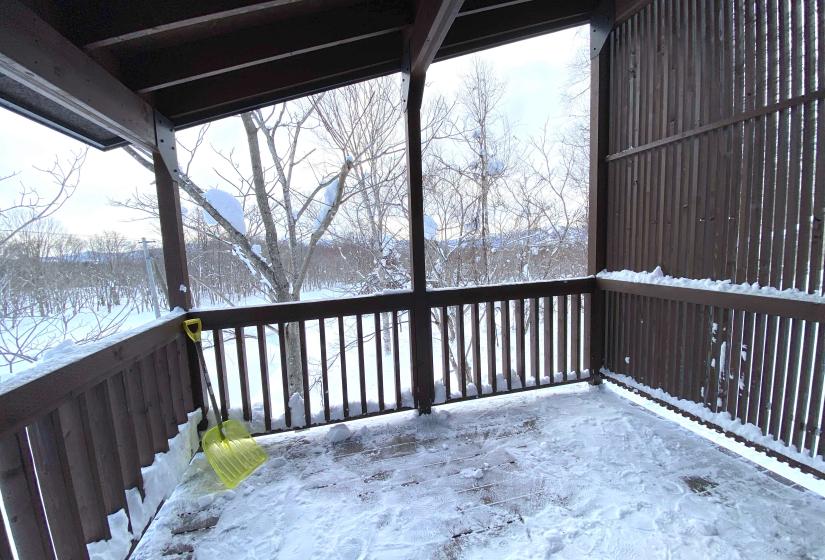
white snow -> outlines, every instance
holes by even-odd
[[[339,443],[349,439],[352,435],[351,431],[346,424],[338,424],[331,427],[328,431],[326,435],[326,439],[331,443]]]
[[[433,218],[429,215],[425,214],[423,219],[424,225],[424,234],[425,238],[430,240],[434,239],[437,235],[438,231],[438,227],[436,223]]]
[[[339,191],[339,179],[337,176],[324,187],[324,196],[323,205],[322,205],[317,218],[317,223],[320,224],[325,220],[329,211],[334,205],[338,197]]]
[[[753,424],[748,423],[744,424],[739,420],[732,418],[729,412],[714,412],[703,405],[695,402],[677,398],[660,389],[655,389],[641,383],[626,375],[612,372],[606,369],[602,369],[603,373],[615,378],[630,387],[641,390],[657,398],[718,426],[743,438],[783,454],[799,462],[825,472],[825,461],[822,456],[813,457],[763,434],[760,428]],[[744,388],[744,383],[740,377],[740,389]]]
[[[625,356],[624,360],[625,364],[630,364],[631,361],[630,356]]]
[[[207,201],[230,225],[242,235],[246,235],[246,225],[244,219],[243,209],[240,203],[235,197],[228,193],[219,189],[210,189],[203,194]],[[217,221],[205,210],[203,210],[204,221],[211,226],[217,225]]]
[[[188,291],[188,289],[186,285],[184,284],[180,284],[179,289],[180,292],[183,293],[187,293]]]
[[[817,303],[825,303],[825,295],[815,294],[810,294],[794,288],[782,290],[773,287],[761,286],[757,283],[749,284],[750,283],[735,284],[728,280],[676,278],[664,274],[661,267],[657,266],[652,272],[638,272],[627,270],[609,272],[603,271],[597,274],[597,278],[650,284],[664,285],[724,292],[768,296]]]
[[[790,485],[691,432],[605,389],[579,386],[465,402],[438,408],[433,415],[418,417],[413,411],[350,422],[351,439],[330,446],[326,427],[258,439],[272,458],[232,493],[224,490],[201,454],[197,455],[183,481],[166,503],[132,556],[137,560],[162,558],[165,551],[184,548],[199,560],[235,558],[570,558],[683,558],[824,557],[825,503],[820,497]],[[187,520],[209,521],[202,530],[173,534]]]
[[[142,499],[140,493],[136,488],[128,489],[126,495],[129,515],[122,509],[108,517],[111,539],[87,544],[90,560],[122,560],[128,556],[135,535],[140,535],[152,519],[162,503],[171,495],[189,466],[192,457],[199,448],[199,437],[197,431],[197,425],[201,418],[200,409],[188,414],[187,423],[178,426],[178,434],[168,441],[169,451],[156,454],[152,464],[141,469],[145,495]]]

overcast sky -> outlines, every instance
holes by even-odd
[[[507,86],[503,102],[507,120],[513,125],[515,134],[525,138],[540,128],[546,119],[563,119],[565,115],[561,96],[575,52],[588,37],[579,28],[528,40],[487,51],[478,55],[490,63]],[[116,230],[133,239],[145,236],[151,239],[159,238],[154,224],[135,220],[136,215],[125,209],[113,207],[109,200],[126,198],[137,189],[153,191],[152,176],[121,150],[102,152],[90,147],[79,186],[74,195],[55,216],[67,232],[82,236],[89,236],[104,230]],[[0,108],[0,176],[19,173],[14,179],[0,183],[0,209],[19,188],[21,181],[29,186],[45,185],[49,179],[33,167],[50,167],[56,157],[64,158],[73,151],[83,150],[84,145],[61,134]],[[433,64],[428,73],[428,90],[451,97],[457,89],[470,61],[467,56]],[[237,117],[213,124],[210,134],[226,147],[243,138],[241,122]],[[196,131],[190,130],[179,133],[184,142]],[[208,158],[200,158],[201,165],[208,165]]]

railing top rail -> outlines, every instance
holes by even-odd
[[[438,289],[427,292],[429,303],[432,307],[438,307],[508,300],[591,293],[595,290],[595,278],[591,276],[558,280],[506,284],[486,286]]]
[[[184,312],[177,312],[131,331],[117,334],[113,338],[96,344],[80,347],[75,351],[27,370],[0,384],[0,437],[16,431],[57,408],[71,397],[96,385],[120,371],[119,365],[125,367],[134,360],[152,352],[156,348],[172,341],[182,334],[180,323],[185,316]]]
[[[825,303],[820,303],[773,296],[679,286],[611,279],[597,278],[597,285],[602,290],[669,300],[701,305],[705,305],[789,318],[820,322],[825,321]]]
[[[406,310],[412,306],[413,299],[412,292],[398,292],[366,296],[346,297],[333,300],[315,300],[218,309],[195,309],[190,312],[191,315],[201,318],[205,330],[263,325],[331,318],[350,315]]]

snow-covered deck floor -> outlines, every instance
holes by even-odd
[[[259,439],[270,455],[268,463],[234,491],[224,491],[201,454],[195,458],[182,484],[164,506],[137,549],[135,558],[188,557],[202,559],[283,558],[576,558],[825,558],[825,499],[791,484],[606,389],[585,387],[560,393],[541,391],[444,406],[430,418],[404,413],[349,423],[354,433],[346,442],[330,443],[326,427]]]

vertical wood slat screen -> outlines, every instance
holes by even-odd
[[[723,279],[823,293],[823,231],[825,208],[825,120],[825,8],[814,0],[656,0],[614,29],[609,42],[612,63],[610,91],[608,269],[650,270],[660,264],[666,273],[678,277]]]
[[[825,214],[825,6],[815,0],[655,0],[613,29],[608,45],[611,61],[608,178],[607,269],[651,270],[658,265],[672,277],[708,278],[823,294],[823,229]],[[608,293],[605,363],[609,370],[633,376],[637,381],[758,426],[762,433],[813,455],[823,452],[823,392],[825,357],[823,323],[620,293]]]

